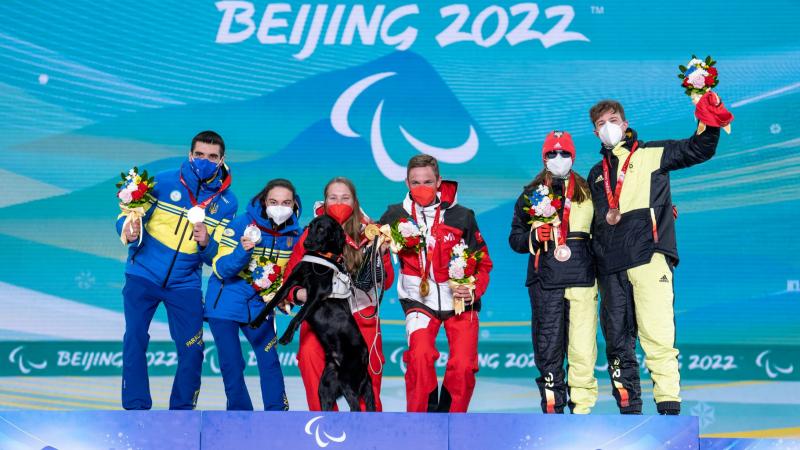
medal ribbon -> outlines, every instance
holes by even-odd
[[[190,198],[193,207],[197,206],[204,209],[218,196],[230,186],[232,182],[232,178],[229,172],[228,175],[223,182],[219,190],[208,198],[202,202],[198,204],[197,199],[190,188],[189,188],[181,173],[179,179],[181,183],[186,189]]]
[[[424,232],[422,234],[425,251],[424,265],[423,262],[423,252],[419,251],[418,253],[420,261],[421,277],[421,284],[427,280],[431,265],[431,259],[427,257],[427,239]],[[439,222],[441,207],[441,202],[436,208],[434,220],[429,230],[432,239],[435,239],[433,234],[434,228]],[[412,199],[411,213],[414,220],[419,225],[419,220],[417,219],[416,208],[416,203]]]
[[[558,246],[565,245],[569,229],[569,220],[571,209],[571,200],[574,194],[575,186],[575,177],[574,172],[570,171],[569,183],[563,204],[563,210],[561,222],[559,227]]]
[[[619,201],[625,177],[631,158],[638,147],[638,140],[633,145],[631,150],[624,163],[618,176],[615,191],[612,195],[610,183],[610,165],[607,156],[603,158],[602,164],[605,190],[609,206],[609,209],[619,209]]]

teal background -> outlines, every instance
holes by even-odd
[[[514,201],[523,186],[541,169],[540,144],[549,129],[569,129],[578,144],[576,170],[585,175],[599,157],[587,111],[595,101],[609,96],[625,104],[628,119],[644,140],[687,137],[694,131],[693,106],[680,87],[676,69],[694,53],[719,60],[719,93],[736,117],[731,135],[723,135],[714,160],[673,174],[673,198],[680,211],[677,227],[681,263],[675,275],[678,345],[704,349],[710,355],[739,346],[754,374],[772,379],[797,376],[800,338],[800,245],[797,238],[800,198],[800,38],[795,23],[800,7],[795,1],[727,2],[713,0],[694,4],[621,1],[602,3],[568,2],[575,15],[568,29],[589,39],[544,47],[538,39],[511,46],[505,39],[487,49],[468,41],[441,47],[435,37],[453,21],[438,11],[449,2],[419,2],[419,13],[396,21],[392,34],[411,26],[419,32],[412,46],[402,52],[378,39],[367,46],[356,36],[352,45],[320,43],[310,57],[298,61],[299,44],[261,44],[255,35],[235,45],[214,42],[224,14],[210,1],[176,2],[4,2],[0,4],[0,273],[0,338],[11,350],[30,341],[121,341],[123,329],[121,292],[125,251],[114,233],[116,174],[136,164],[153,172],[179,167],[194,133],[210,127],[225,136],[235,191],[242,205],[272,177],[286,177],[295,182],[307,207],[320,198],[325,181],[340,174],[353,178],[366,213],[378,218],[388,204],[402,200],[405,185],[384,176],[373,157],[371,131],[377,106],[382,103],[380,132],[389,156],[401,165],[417,151],[401,133],[400,126],[428,145],[449,149],[463,144],[473,126],[479,142],[477,154],[464,163],[442,165],[443,176],[460,181],[459,202],[474,209],[496,265],[483,303],[481,342],[520,349],[529,341],[530,308],[524,284],[526,257],[512,253],[506,243]],[[331,126],[331,110],[338,97],[357,81],[384,71],[396,73],[368,87],[353,104],[347,121],[358,137],[344,136]],[[382,308],[385,340],[399,343],[405,338],[401,311],[392,288]],[[533,29],[550,30],[559,18],[547,18],[544,10],[561,3],[543,1]],[[787,370],[771,377],[754,358],[771,350],[772,364]],[[150,332],[154,340],[169,340],[163,308]],[[474,1],[465,28],[491,3]],[[287,29],[272,32],[290,34],[300,3],[291,3]],[[3,358],[9,374],[17,374],[18,360]],[[496,15],[483,24],[486,37],[496,28]],[[257,26],[267,3],[254,3]],[[404,3],[386,2],[386,14]],[[378,3],[362,3],[369,14]],[[523,17],[510,17],[512,29]],[[347,3],[343,24],[353,5]],[[302,221],[312,219],[308,207]]]

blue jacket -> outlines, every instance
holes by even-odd
[[[186,218],[187,211],[193,206],[186,188],[180,181],[181,175],[189,188],[195,190],[197,202],[202,202],[219,191],[224,177],[230,175],[226,166],[212,182],[202,183],[191,168],[187,159],[178,170],[168,171],[156,174],[153,195],[157,202],[148,205],[144,219],[144,231],[141,244],[136,241],[130,244],[125,272],[130,275],[137,276],[169,289],[201,289],[201,271],[203,263],[210,264],[219,244],[211,238],[206,248],[202,248],[192,239],[192,226]],[[217,196],[206,208],[205,224],[211,235],[219,225],[225,226],[233,219],[238,207],[237,199],[229,188]],[[118,233],[122,233],[124,216],[120,215],[116,224]]]
[[[209,278],[208,287],[205,299],[205,317],[247,323],[258,314],[264,305],[254,289],[240,274],[252,261],[261,257],[276,258],[279,265],[285,267],[302,232],[299,222],[301,208],[280,227],[276,227],[272,221],[262,216],[263,205],[251,201],[248,205],[246,213],[232,220],[227,228],[221,227],[216,230],[214,238],[218,243],[217,252],[213,259],[214,274]],[[254,223],[262,229],[262,239],[251,251],[245,251],[241,244],[240,239],[246,227]],[[300,205],[299,196],[296,202]]]

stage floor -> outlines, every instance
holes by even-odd
[[[706,437],[800,438],[800,382],[739,381],[735,382],[692,382],[684,384],[683,395],[684,413],[699,416],[701,436]],[[62,410],[103,409],[119,409],[119,377],[2,377],[0,381],[0,409]],[[517,379],[479,378],[470,412],[538,412],[539,395],[532,380]],[[224,409],[225,397],[221,377],[205,377],[197,409],[210,410]],[[386,411],[403,411],[405,407],[404,383],[401,377],[389,377],[383,380],[382,399]],[[166,409],[172,377],[152,377],[151,384],[155,409]],[[287,392],[292,410],[306,410],[304,391],[299,377],[286,377]],[[616,410],[607,381],[601,380],[601,396],[595,409],[599,414],[614,414]],[[247,384],[257,410],[262,406],[257,377],[247,377]],[[645,391],[645,413],[655,413],[655,407],[651,401],[652,389],[648,387]]]

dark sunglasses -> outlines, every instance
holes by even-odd
[[[571,153],[567,151],[560,150],[558,151],[549,151],[545,153],[545,157],[548,159],[554,159],[558,156],[567,157],[571,158],[572,154]]]

